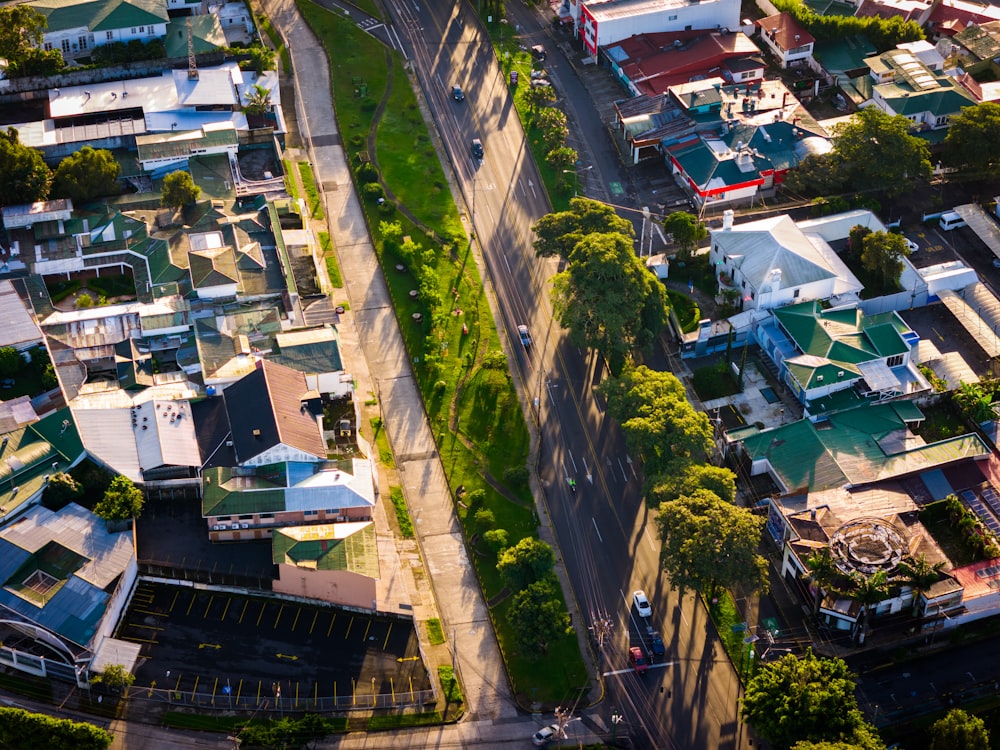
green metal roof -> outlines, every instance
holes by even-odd
[[[348,571],[371,578],[379,578],[379,562],[374,522],[362,522],[314,525],[284,528],[275,530],[272,539],[272,554],[274,564],[288,564],[311,569],[327,571]]]
[[[94,0],[90,2],[81,2],[77,0],[37,0],[27,4],[46,17],[48,32],[62,31],[85,27],[92,31],[102,31],[161,24],[165,24],[169,20],[165,2],[161,0]]]
[[[187,40],[187,21],[190,21],[192,40],[195,54],[208,53],[227,46],[225,35],[217,13],[206,14],[174,19],[168,24],[164,40],[166,54],[168,58],[186,57],[188,53]]]
[[[958,114],[962,108],[975,105],[975,100],[946,76],[934,78],[939,83],[937,88],[925,91],[915,90],[908,86],[891,83],[877,85],[873,88],[889,105],[896,114],[910,115],[928,112],[936,116]]]
[[[225,467],[207,468],[203,473],[203,487],[202,514],[206,517],[210,516],[281,512],[285,510],[285,487],[268,481],[259,474],[234,477],[232,469]]]
[[[855,365],[903,353],[909,348],[900,333],[908,329],[896,313],[868,317],[859,309],[824,311],[817,300],[775,309],[773,313],[780,324],[800,350],[807,354],[828,359],[834,364]]]
[[[849,381],[861,376],[861,372],[854,367],[845,363],[837,364],[826,362],[816,365],[806,363],[786,361],[786,365],[789,371],[798,383],[805,389],[809,389],[837,382]]]

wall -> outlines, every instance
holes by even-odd
[[[336,604],[370,610],[377,609],[376,580],[349,571],[323,571],[302,569],[292,565],[278,564],[279,578],[273,582],[273,592],[311,599],[316,599]]]

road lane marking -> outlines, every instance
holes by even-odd
[[[592,520],[595,530],[600,541],[603,543],[603,538],[600,532],[596,523],[596,519],[592,517]]]
[[[634,671],[631,667],[602,673],[602,677],[607,677],[629,673]],[[665,668],[674,664],[674,662],[663,662],[665,663],[651,664],[647,666],[649,670]]]

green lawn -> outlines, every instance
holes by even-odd
[[[440,620],[439,618],[431,618],[426,623],[428,638],[432,646],[433,645],[440,645],[445,643],[445,638]]]
[[[672,290],[667,290],[667,295],[670,305],[673,309],[680,323],[684,333],[689,333],[695,331],[701,318],[701,312],[699,306],[692,298],[685,294]]]
[[[389,52],[344,19],[303,0],[298,0],[299,9],[328,49],[338,122],[353,170],[359,167],[376,107],[391,80],[391,91],[385,120],[378,125],[375,158],[386,188],[430,230],[410,222],[390,200],[380,207],[372,197],[362,194],[362,203],[407,346],[450,487],[486,491],[484,506],[495,514],[497,527],[507,529],[511,543],[537,532],[530,494],[525,490],[513,501],[496,491],[483,475],[488,472],[499,482],[505,468],[526,463],[528,432],[508,375],[487,384],[479,366],[485,354],[502,350],[486,294],[440,164],[399,57]],[[507,663],[513,686],[522,702],[537,699],[556,706],[586,681],[582,659],[574,637],[555,645],[544,659],[532,662],[512,657]],[[409,293],[419,286],[412,269],[383,244],[384,222],[396,222],[429,259],[442,303],[436,312]],[[492,556],[472,555],[487,599],[503,589]],[[494,620],[503,623],[503,604],[494,608]],[[498,630],[502,642],[509,641],[501,626]],[[362,82],[367,90],[364,97],[359,93]],[[463,509],[458,516],[467,524]],[[458,422],[458,435],[451,427]]]
[[[294,178],[292,162],[283,158],[282,163],[284,171],[284,180],[286,188],[292,200],[297,206],[299,198],[297,184]]]
[[[326,265],[328,275],[331,285],[335,288],[339,288],[343,287],[343,281],[342,277],[333,247],[331,238],[329,232],[319,232],[319,238],[320,246]]]
[[[306,197],[306,203],[311,216],[318,220],[324,219],[325,215],[322,202],[313,173],[311,166],[308,162],[299,162],[298,167]]]
[[[397,486],[390,486],[390,497],[394,509],[402,538],[413,538],[414,535],[412,523],[401,488]]]

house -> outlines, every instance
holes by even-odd
[[[570,6],[571,13],[576,22],[576,29],[586,51],[596,58],[598,50],[638,34],[678,31],[737,29],[740,24],[740,6],[738,0],[707,0],[697,3],[692,3],[685,0],[582,0]]]
[[[272,538],[273,561],[278,570],[278,576],[272,585],[272,591],[282,594],[320,600],[348,607],[375,610],[377,603],[376,582],[379,577],[379,560],[374,522],[366,521],[286,527],[274,530]]]
[[[781,68],[787,68],[806,65],[811,61],[815,39],[789,12],[783,12],[756,21],[755,25],[760,29],[760,38],[777,60]]]
[[[256,466],[291,461],[305,462],[326,460],[326,445],[322,433],[322,413],[317,392],[308,388],[304,374],[285,366],[265,360],[256,362],[254,371],[227,387],[223,394],[230,427],[236,464],[242,466]]]
[[[976,103],[974,98],[952,78],[942,74],[944,60],[934,47],[924,42],[924,46],[902,45],[879,56],[870,57],[865,60],[874,83],[870,103],[890,115],[902,115],[912,122],[916,128],[934,130],[947,127],[951,117],[960,113],[961,109]]]
[[[814,228],[804,232],[787,214],[733,226],[731,212],[726,212],[722,229],[711,231],[710,260],[716,272],[722,294],[731,289],[738,295],[740,310],[764,310],[807,300],[837,300],[839,304],[856,301],[862,285],[830,246],[827,238]],[[861,212],[868,215],[852,215],[850,220],[863,225],[865,218],[875,219],[869,212]]]
[[[911,361],[911,350],[918,338],[895,311],[866,315],[857,307],[824,308],[817,300],[772,309],[770,316],[758,319],[754,326],[755,337],[776,367],[780,379],[788,386],[810,414],[828,413],[838,408],[884,400],[929,390],[929,385]]]
[[[350,373],[345,372],[341,358],[338,332],[332,325],[327,324],[319,327],[293,330],[276,334],[273,350],[269,357],[271,361],[289,367],[305,374],[309,388],[334,398],[347,398],[353,393],[353,379]]]
[[[195,319],[194,324],[194,335],[197,355],[183,365],[185,371],[193,374],[198,373],[206,386],[214,390],[225,386],[253,372],[258,360],[273,349],[275,337],[281,330],[281,310],[273,305],[259,304],[233,313]]]
[[[332,524],[371,521],[375,498],[371,463],[362,459],[352,459],[344,462],[330,461],[288,461],[244,467],[213,467],[205,470],[202,479],[202,512],[212,541],[234,541],[271,538],[276,529],[320,523]]]
[[[65,59],[69,61],[88,56],[95,47],[117,42],[127,43],[134,40],[145,42],[164,37],[169,19],[165,0],[34,0],[26,4],[46,18],[47,24],[43,39],[43,49],[48,50],[56,49],[61,51]]]
[[[0,643],[0,660],[7,666],[41,677],[56,677],[86,688],[89,683],[88,669],[97,654],[117,643],[125,647],[120,651],[131,655],[117,660],[130,669],[138,655],[138,645],[115,641],[111,638],[137,580],[137,565],[132,531],[109,533],[104,520],[72,502],[56,512],[38,505],[0,529],[0,608],[5,631],[16,635]]]
[[[651,96],[665,93],[670,85],[721,74],[727,83],[745,83],[762,79],[765,66],[756,45],[743,32],[729,33],[702,30],[639,34],[603,48],[602,53],[610,62],[612,73],[634,96],[644,95]]]

